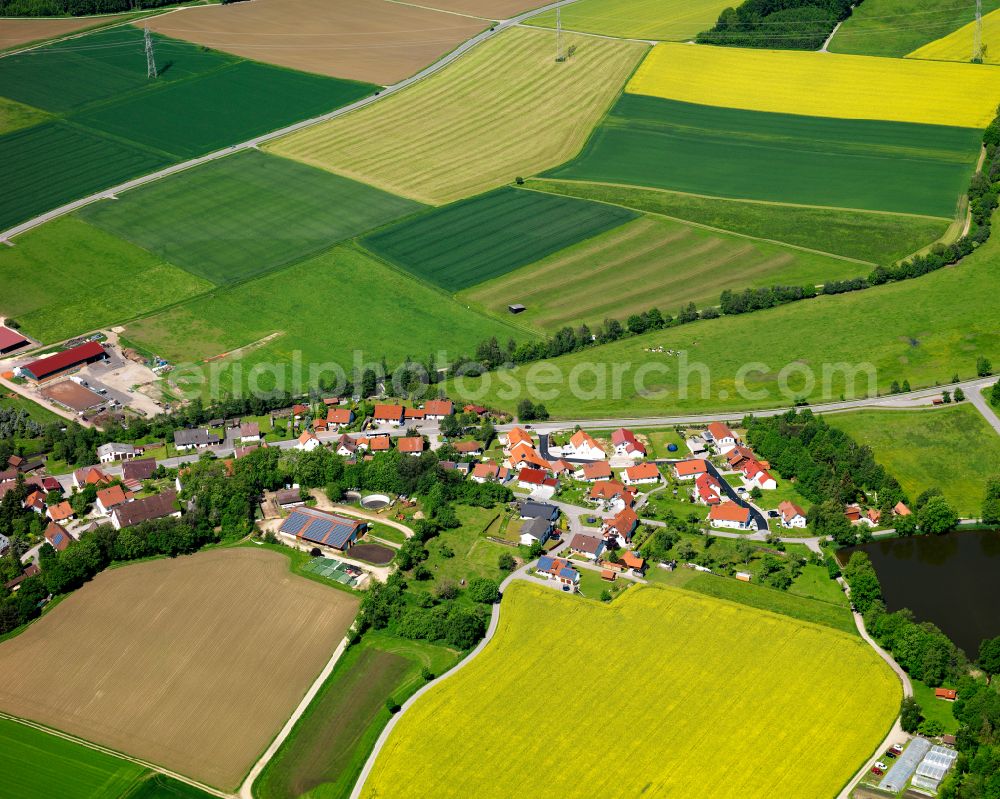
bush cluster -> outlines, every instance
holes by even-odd
[[[707,44],[778,49],[819,50],[838,22],[850,16],[852,9],[861,0],[747,0],[735,8],[725,8],[713,28],[698,35],[697,42]]]

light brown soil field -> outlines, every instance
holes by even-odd
[[[87,17],[83,18],[47,19],[14,19],[6,18],[0,19],[0,50],[36,41],[55,37],[101,24],[107,17]]]
[[[234,789],[283,725],[346,633],[359,604],[351,595],[291,575],[286,557],[270,551],[240,548],[214,550],[172,560],[156,560],[103,572],[19,636],[0,645],[0,710],[57,728],[163,766],[224,789]]]
[[[257,0],[250,2],[187,8],[150,20],[149,27],[156,32],[205,45],[248,58],[315,73],[385,85],[392,84],[419,71],[486,27],[485,21],[381,0]]]
[[[456,13],[497,20],[507,19],[529,10],[545,5],[552,0],[411,0],[414,4]]]

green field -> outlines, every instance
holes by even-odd
[[[804,565],[802,572],[794,581],[787,591],[791,594],[847,608],[848,600],[839,583],[829,577],[828,569],[824,566],[813,564]]]
[[[87,221],[134,243],[193,274],[219,284],[243,280],[314,254],[344,239],[396,219],[422,207],[416,203],[300,163],[254,150],[217,160],[122,195],[118,200],[91,205],[80,213]]]
[[[0,97],[0,134],[5,134],[18,129],[32,126],[48,119],[50,115],[43,111],[5,98]]]
[[[966,402],[948,407],[924,410],[860,411],[827,416],[829,423],[871,447],[878,462],[897,478],[911,500],[928,488],[937,487],[963,518],[979,518],[986,478],[1000,474],[1000,438],[975,407]]]
[[[657,307],[670,314],[692,301],[701,307],[718,305],[721,291],[777,285],[813,286],[828,280],[853,277],[866,272],[866,267],[852,262],[732,235],[719,234],[658,217],[645,216],[556,253],[536,263],[461,292],[459,299],[499,315],[508,314],[507,305],[516,301],[528,307],[517,319],[548,331],[585,322],[594,327],[608,317],[624,320],[631,314]]]
[[[866,0],[854,8],[851,16],[840,27],[829,46],[830,52],[891,57],[902,57],[925,44],[943,37],[972,21],[975,15],[975,4],[960,0]],[[1000,0],[983,0],[983,15],[1000,7]]]
[[[564,29],[610,36],[665,41],[680,41],[692,39],[700,32],[711,28],[716,22],[719,15],[728,5],[724,0],[583,0],[562,9],[561,21]],[[530,19],[529,24],[550,28],[556,26],[556,13],[551,11]]]
[[[128,325],[127,338],[175,363],[201,363],[204,358],[248,346],[242,357],[230,357],[212,367],[224,367],[219,392],[247,384],[252,366],[274,364],[289,380],[296,351],[303,362],[302,380],[309,380],[308,365],[336,363],[351,372],[355,349],[375,365],[384,354],[391,365],[409,356],[422,359],[442,346],[442,331],[447,330],[447,350],[469,351],[475,344],[494,335],[505,341],[514,334],[523,339],[523,333],[465,308],[451,298],[383,264],[347,244],[277,272],[195,300]],[[261,388],[273,388],[278,379],[268,373],[261,376]],[[212,386],[205,386],[203,392],[211,395]]]
[[[934,694],[934,688],[918,680],[912,680],[914,696],[921,709],[923,718],[936,720],[941,723],[945,733],[955,734],[958,730],[960,725],[954,715],[952,702],[936,698]]]
[[[915,216],[790,206],[701,196],[640,187],[533,178],[525,184],[533,189],[608,202],[717,228],[880,264],[889,264],[910,255],[941,236],[948,226],[948,221]]]
[[[706,799],[733,797],[736,780],[743,799],[783,796],[818,799],[843,785],[881,740],[897,715],[901,692],[898,679],[872,649],[857,636],[664,586],[633,587],[611,604],[581,601],[544,586],[517,582],[504,593],[497,635],[480,655],[416,702],[396,724],[361,793],[362,797],[451,797],[524,795],[546,799],[564,796],[696,796]],[[614,702],[614,712],[607,712],[595,698],[595,690],[625,690],[632,700]],[[627,768],[609,768],[610,742],[628,743]],[[552,681],[538,675],[572,674],[570,688],[554,696]],[[641,696],[624,688],[633,683],[642,684]],[[580,758],[581,752],[599,752],[604,756]]]
[[[455,650],[421,641],[408,641],[380,632],[368,632],[360,643],[347,650],[316,698],[253,786],[255,799],[294,799],[306,794],[313,799],[346,799],[381,731],[391,717],[384,703],[390,697],[401,703],[425,682],[420,671],[425,667],[435,674],[441,674],[454,664],[459,654]]]
[[[53,342],[116,323],[207,291],[211,284],[161,260],[154,255],[74,217],[63,217],[18,237],[14,247],[0,247],[0,314],[17,319],[26,333],[45,342]]]
[[[893,380],[908,379],[913,389],[947,382],[956,372],[963,380],[975,377],[976,359],[980,354],[1000,364],[1000,298],[988,289],[1000,278],[1000,241],[993,238],[954,268],[940,270],[917,279],[837,296],[822,297],[751,314],[702,321],[619,341],[550,360],[543,375],[527,366],[462,382],[464,390],[475,402],[513,410],[521,397],[542,398],[549,413],[558,418],[608,418],[786,407],[802,397],[814,403],[867,396],[872,368],[878,391],[887,392]],[[787,367],[787,390],[782,389],[778,374]],[[685,352],[684,357],[668,354],[667,350]]]
[[[964,194],[978,155],[981,134],[974,129],[904,123],[812,117],[697,105],[642,95],[624,94],[575,160],[544,174],[549,177],[646,186],[700,194],[798,204],[908,213],[950,218],[955,215],[959,195]]]
[[[160,78],[146,79],[142,31],[129,25],[101,31],[4,59],[4,67],[0,74],[0,96],[61,116],[49,122],[0,136],[0,229],[172,163],[259,135],[346,104],[369,93],[373,86],[311,75],[240,59],[163,37],[155,37]]]
[[[450,291],[466,288],[534,262],[559,250],[622,224],[638,216],[636,211],[541,193],[504,188],[419,215],[364,237],[361,242],[372,252],[426,280]]]
[[[19,723],[0,718],[0,774],[2,774],[4,795],[21,799],[118,799],[127,795],[148,773],[143,767]]]

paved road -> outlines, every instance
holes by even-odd
[[[966,392],[967,397],[996,432],[1000,435],[1000,418],[993,409],[979,390],[970,392]],[[986,385],[992,384],[997,378],[991,378]]]
[[[369,105],[406,88],[434,74],[458,59],[472,48],[499,34],[504,30],[541,13],[576,2],[576,0],[557,0],[557,1],[496,23],[490,28],[466,41],[434,63],[412,76],[381,90],[375,94],[334,110],[326,114],[302,121],[197,158],[186,161],[134,179],[67,204],[15,226],[0,233],[0,242],[8,241],[12,238],[33,228],[102,199],[113,198],[124,192],[191,168],[247,150],[256,148],[267,142],[289,134],[339,117]]]

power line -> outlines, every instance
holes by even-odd
[[[972,61],[975,63],[982,63],[984,60],[984,55],[982,39],[982,0],[976,0],[976,18],[974,38],[974,43]]]
[[[144,40],[147,63],[147,78],[151,78],[155,79],[157,76],[157,71],[152,40],[148,26],[144,27]]]

